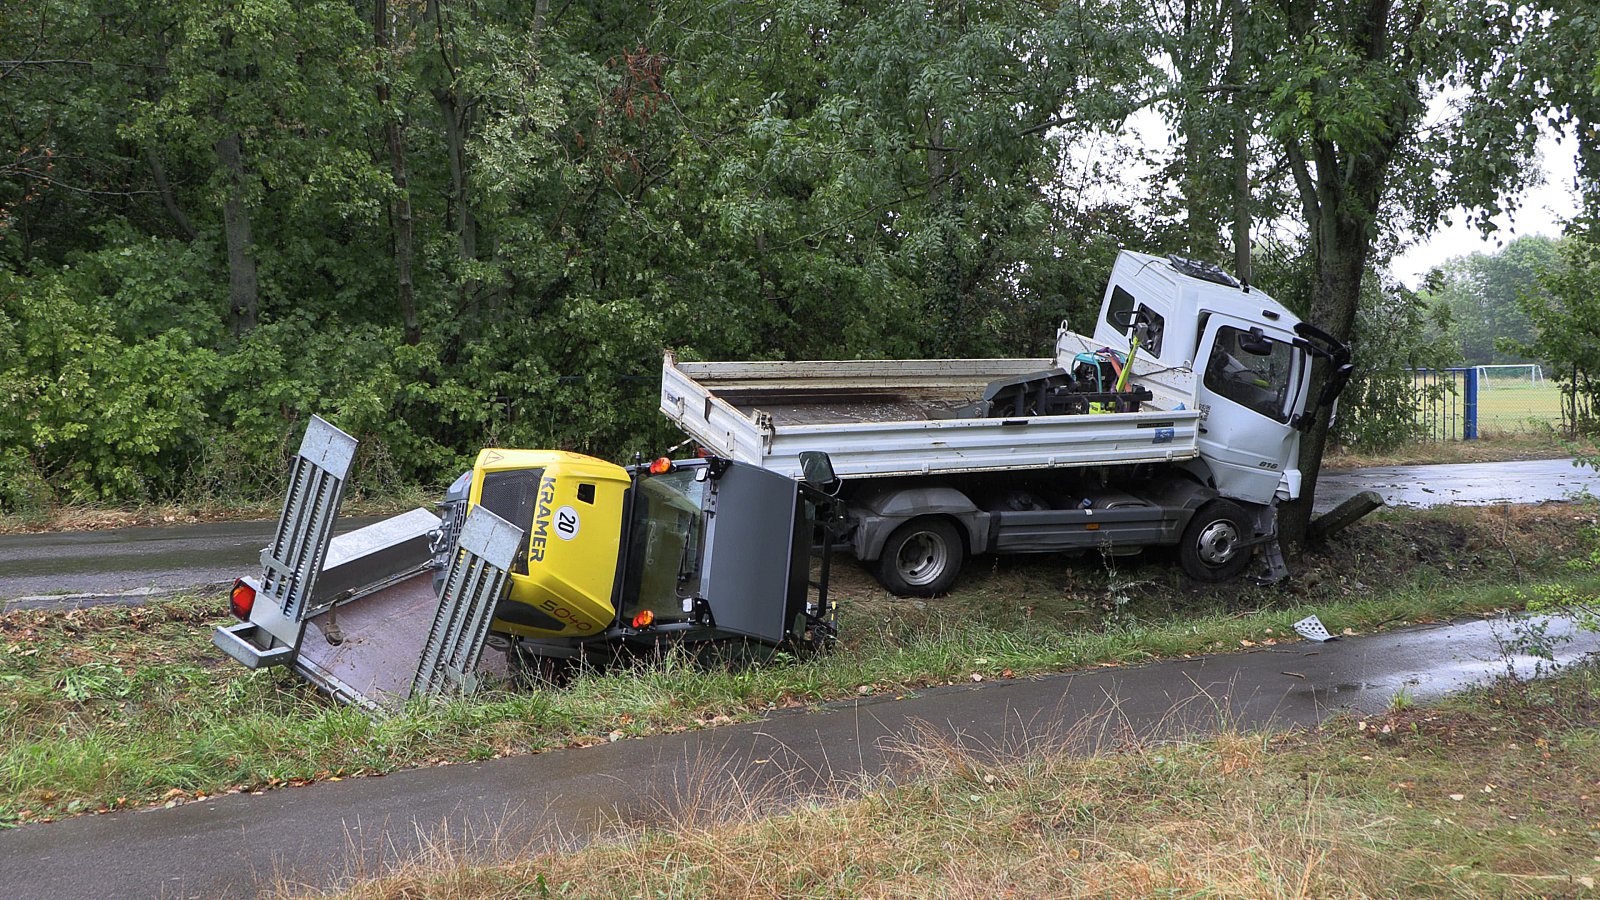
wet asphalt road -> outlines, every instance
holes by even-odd
[[[1134,739],[1159,740],[1206,734],[1225,721],[1244,728],[1309,726],[1343,709],[1380,713],[1401,689],[1423,703],[1507,670],[1492,624],[1476,622],[1412,628],[1325,644],[1294,643],[1251,652],[1020,680],[937,688],[902,698],[887,696],[834,704],[815,714],[776,713],[758,722],[538,754],[208,800],[176,807],[90,816],[0,832],[0,883],[6,896],[22,898],[187,897],[252,896],[279,881],[326,888],[356,870],[371,873],[415,853],[427,839],[448,836],[473,855],[583,843],[604,826],[662,820],[663,815],[715,807],[719,789],[751,791],[773,810],[820,790],[908,770],[906,748],[953,740],[983,756],[1003,758],[1035,746],[1088,752]],[[1584,632],[1558,649],[1560,664],[1600,650],[1600,635]],[[1512,657],[1520,673],[1531,673],[1534,659]],[[1555,623],[1553,632],[1571,633],[1567,623]]]
[[[274,522],[231,522],[211,524],[127,528],[91,532],[0,536],[0,598],[6,609],[102,602],[140,602],[148,593],[219,586],[258,568],[259,551],[270,539]],[[1560,500],[1583,488],[1600,495],[1600,477],[1590,469],[1575,468],[1568,459],[1514,462],[1378,468],[1324,472],[1319,480],[1317,509],[1327,510],[1355,492],[1376,489],[1393,505],[1482,504]],[[339,530],[367,525],[371,518],[340,519]]]
[[[1323,512],[1361,490],[1377,490],[1391,506],[1428,507],[1440,505],[1491,505],[1503,503],[1528,503],[1564,499],[1585,491],[1600,496],[1600,474],[1591,468],[1575,466],[1570,458],[1465,464],[1381,467],[1325,471],[1319,475],[1315,508]]]
[[[8,609],[106,601],[109,597],[137,603],[149,594],[227,585],[240,575],[260,570],[259,554],[271,539],[276,521],[241,521],[38,534],[0,535],[0,598]],[[338,534],[377,521],[379,517],[347,517],[338,520],[334,529]]]

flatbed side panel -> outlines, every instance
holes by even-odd
[[[716,393],[732,384],[740,384],[741,404],[752,403],[749,385],[764,380],[771,388],[768,398],[776,403],[802,392],[850,394],[857,403],[867,390],[888,391],[914,382],[907,374],[920,372],[931,378],[959,363],[957,374],[978,379],[976,386],[1000,375],[999,364],[1008,364],[1020,373],[1048,368],[1052,360],[849,361],[834,363],[676,363],[669,355],[663,369],[662,411],[692,437],[719,454],[793,477],[800,476],[799,455],[806,451],[828,452],[839,477],[848,478],[1165,462],[1196,458],[1199,411],[1149,409],[1136,413],[1033,417],[1016,419],[966,418],[795,423],[795,416],[776,422],[756,411],[748,416]],[[829,407],[817,405],[819,415]]]
[[[1175,412],[1084,415],[999,419],[956,420],[778,428],[761,465],[795,478],[800,474],[799,454],[812,450],[828,452],[836,473],[843,478],[1167,462],[1197,458],[1197,410]]]
[[[763,465],[764,445],[763,434],[754,421],[698,383],[668,353],[663,365],[660,411],[704,446],[727,458],[758,465]]]
[[[981,388],[992,380],[1011,377],[1050,368],[1055,362],[1047,358],[1001,359],[869,360],[739,362],[684,362],[677,366],[687,376],[718,393],[727,390],[785,392],[797,389],[830,389],[879,388],[966,393]]]

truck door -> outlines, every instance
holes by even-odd
[[[1287,340],[1264,334],[1258,325],[1230,316],[1212,313],[1207,319],[1195,367],[1200,370],[1196,392],[1201,412],[1198,445],[1212,472],[1218,491],[1226,496],[1261,504],[1270,503],[1283,475],[1288,474],[1292,492],[1298,493],[1299,432],[1290,424],[1305,404],[1304,387],[1308,372],[1306,355]]]

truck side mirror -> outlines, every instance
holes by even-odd
[[[830,490],[839,480],[834,471],[829,455],[821,451],[803,451],[798,455],[802,471],[802,481],[824,491]]]
[[[1265,338],[1262,330],[1258,327],[1252,327],[1246,336],[1240,338],[1239,345],[1242,350],[1253,355],[1262,356],[1270,356],[1272,352],[1271,342]]]

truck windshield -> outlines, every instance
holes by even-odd
[[[628,555],[624,576],[623,611],[627,617],[649,609],[660,619],[682,616],[681,598],[700,592],[700,569],[704,546],[705,518],[702,507],[708,482],[695,479],[698,467],[679,468],[658,476],[647,476],[635,480]]]
[[[1288,422],[1300,351],[1287,343],[1269,338],[1263,338],[1271,352],[1263,356],[1251,353],[1242,346],[1250,340],[1250,334],[1238,328],[1223,326],[1218,329],[1214,347],[1204,375],[1204,384],[1209,390],[1258,413],[1280,422]]]

